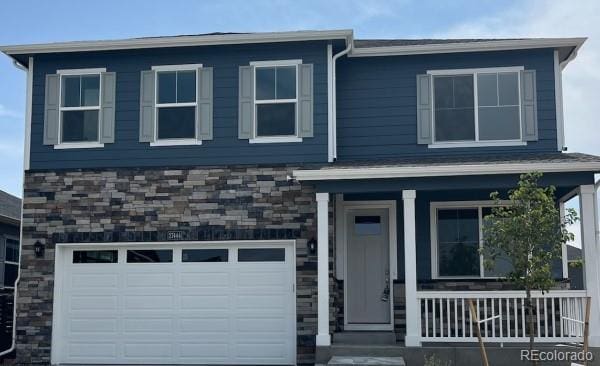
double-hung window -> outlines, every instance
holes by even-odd
[[[505,255],[495,259],[494,268],[484,268],[484,258],[480,250],[483,244],[483,232],[484,218],[491,213],[490,203],[448,202],[432,202],[431,207],[432,266],[433,278],[494,278],[503,277],[511,271],[512,265]]]
[[[76,70],[59,72],[60,78],[59,137],[59,144],[77,146],[77,145],[88,146],[100,145],[99,139],[100,129],[100,111],[101,105],[100,101],[101,91],[101,73],[105,71],[104,69],[94,69],[92,70]]]
[[[520,74],[522,67],[507,67],[507,68],[463,70],[448,70],[430,71],[433,102],[433,143],[431,147],[459,145],[467,146],[503,144],[508,145],[517,145],[522,143],[521,83]]]
[[[197,99],[197,83],[198,81],[197,70],[201,65],[172,66],[155,67],[156,75],[156,90],[155,119],[156,123],[155,134],[155,141],[167,143],[195,143],[197,139],[196,117]]]
[[[15,281],[17,277],[19,265],[19,240],[16,238],[7,237],[5,240],[5,252],[4,275],[4,281],[3,285],[10,288],[14,287]]]
[[[270,139],[293,140],[298,137],[297,115],[298,101],[298,92],[297,88],[298,80],[298,64],[293,61],[278,63],[258,62],[254,64],[255,76],[255,127],[254,135],[259,142],[261,138],[266,141]]]

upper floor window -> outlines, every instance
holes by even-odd
[[[303,64],[301,60],[282,60],[278,61],[252,61],[249,66],[240,66],[239,71],[239,101],[238,116],[239,120],[238,137],[242,139],[247,139],[251,143],[266,143],[301,142],[304,137],[314,137],[313,126],[313,64]]]
[[[531,70],[524,71],[522,67],[503,67],[501,68],[449,70],[428,71],[428,75],[419,75],[417,89],[418,117],[418,143],[426,143],[433,147],[452,147],[518,145],[537,139],[537,120],[535,82],[535,71]]]
[[[285,136],[283,137],[297,136],[296,110],[297,106],[297,65],[292,65],[288,66],[256,66],[255,71],[255,83],[256,89],[255,94],[256,98],[255,105],[256,120],[255,133],[255,137],[264,137]]]
[[[476,71],[469,73],[461,73],[453,75],[433,75],[434,129],[434,142],[510,141],[521,141],[521,134],[519,71],[498,72]]]
[[[114,143],[115,92],[116,82],[116,74],[103,68],[83,69],[58,70],[56,74],[46,74],[44,126],[44,145],[52,145],[56,148],[70,148],[101,147],[105,143]]]
[[[157,127],[156,131],[157,135],[157,140],[180,139],[195,139],[196,135],[195,118],[197,101],[196,98],[197,79],[195,68],[190,70],[168,71],[157,71],[157,92],[156,115]]]
[[[106,69],[93,69],[89,70],[71,70],[59,71],[60,77],[60,123],[59,127],[60,133],[60,143],[68,144],[73,143],[99,143],[100,119],[100,75]]]
[[[184,65],[170,65],[154,66],[151,71],[142,71],[142,80],[140,122],[140,141],[149,142],[154,146],[200,144],[202,140],[212,139],[212,79],[213,75],[212,68],[206,68],[199,64],[188,64]]]

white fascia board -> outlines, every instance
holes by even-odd
[[[431,177],[442,176],[484,175],[501,174],[517,174],[534,171],[546,173],[559,172],[578,172],[583,171],[600,172],[600,162],[563,162],[559,163],[510,163],[445,165],[433,166],[387,167],[333,168],[318,170],[297,170],[293,171],[294,178],[299,181],[332,180],[382,179],[393,178]]]
[[[210,35],[151,37],[119,40],[62,42],[43,44],[20,45],[0,46],[0,51],[8,55],[31,54],[66,52],[74,52],[97,51],[173,47],[198,46],[255,43],[264,43],[344,39],[350,43],[353,38],[353,30],[347,29],[343,30],[303,31],[236,34]]]
[[[543,48],[575,47],[576,50],[580,48],[587,38],[581,37],[579,38],[546,38],[534,39],[512,40],[497,40],[470,42],[418,45],[375,47],[364,47],[358,48],[354,47],[349,57],[393,56],[404,55],[432,54],[441,53],[479,52],[522,49]]]

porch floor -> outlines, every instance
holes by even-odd
[[[421,347],[408,347],[399,342],[393,345],[361,344],[363,345],[334,343],[328,347],[318,346],[316,350],[316,365],[326,365],[335,358],[335,360],[352,358],[361,359],[402,358],[407,366],[420,366],[425,363],[425,359],[433,356],[444,365],[479,365],[483,363],[478,343],[468,344],[425,344]],[[514,343],[512,344],[486,344],[486,351],[490,364],[497,365],[515,365],[526,364],[522,357],[522,350],[528,350],[528,344]],[[546,344],[536,343],[535,350],[551,352],[556,350],[570,352],[583,350],[580,346],[564,344]],[[589,348],[594,357],[594,365],[600,358],[600,348]],[[561,365],[570,366],[570,362],[553,362],[553,365]],[[373,363],[368,365],[377,365]]]

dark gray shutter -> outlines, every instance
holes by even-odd
[[[314,134],[313,129],[313,64],[302,64],[298,66],[298,78],[299,82],[298,89],[299,93],[298,98],[298,137],[313,137]]]
[[[253,138],[254,124],[254,66],[241,66],[239,69],[239,100],[238,123],[238,133],[239,139],[248,139]]]
[[[198,75],[197,106],[196,122],[198,134],[197,138],[200,140],[212,140],[213,136],[213,68],[209,67],[197,69]]]
[[[424,74],[420,75],[417,75],[417,144],[430,144],[433,142],[432,121],[432,108],[431,75]]]
[[[521,70],[521,103],[522,125],[522,137],[524,141],[534,141],[538,140],[537,113],[536,79],[536,70]]]
[[[45,82],[45,97],[44,128],[43,145],[55,145],[59,143],[59,110],[60,78],[59,74],[47,74]]]
[[[102,94],[100,103],[101,107],[100,136],[100,143],[114,143],[115,135],[115,104],[116,82],[116,73],[112,72],[103,72],[101,75],[101,86]]]
[[[155,94],[155,73],[153,70],[141,71],[140,109],[140,133],[139,138],[140,142],[153,142],[154,138]]]

